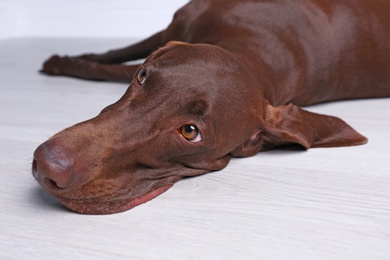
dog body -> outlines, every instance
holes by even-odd
[[[389,95],[390,69],[390,33],[389,24],[390,20],[387,9],[388,4],[384,1],[349,0],[339,1],[309,1],[305,0],[293,1],[217,1],[193,1],[178,11],[173,22],[163,35],[163,41],[176,40],[192,43],[209,43],[224,48],[234,55],[248,70],[262,88],[268,101],[274,105],[292,103],[300,106],[342,99],[377,97]]]
[[[135,75],[127,91],[119,101],[107,107],[96,117],[62,131],[37,148],[34,154],[33,173],[42,186],[72,210],[83,213],[102,214],[124,211],[149,200],[167,190],[177,181],[186,176],[193,176],[224,168],[232,157],[245,157],[279,146],[297,144],[305,148],[346,146],[364,144],[367,140],[339,118],[307,112],[299,107],[318,103],[345,99],[390,97],[390,4],[383,0],[300,0],[296,1],[278,0],[193,0],[177,11],[168,28],[135,45],[101,54],[91,54],[74,57],[53,56],[44,64],[43,72],[52,75],[63,75],[95,80],[127,81],[129,73]],[[147,58],[142,66],[120,64],[138,58]]]

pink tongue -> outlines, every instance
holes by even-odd
[[[172,187],[174,185],[168,185],[163,187],[162,187],[152,191],[146,194],[132,200],[128,206],[129,207],[124,210],[128,210],[139,205],[151,200],[160,195]]]

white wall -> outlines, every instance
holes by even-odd
[[[185,4],[189,0],[113,0],[109,1],[105,0],[0,0],[0,39],[19,37],[145,37],[164,28],[170,23],[173,13],[180,7]]]

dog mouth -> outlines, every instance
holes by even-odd
[[[131,209],[137,206],[147,202],[151,200],[165,192],[174,185],[170,184],[156,189],[138,197],[134,198],[124,199],[104,200],[89,198],[91,199],[77,199],[62,197],[57,197],[58,200],[67,208],[75,212],[83,214],[98,215],[113,214],[123,212]]]

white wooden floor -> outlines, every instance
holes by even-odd
[[[102,50],[131,43],[129,39],[44,39],[20,38],[0,41],[0,259],[288,259],[390,259],[390,99],[350,101],[314,106],[311,110],[341,117],[370,139],[366,146],[332,149],[314,149],[306,152],[288,151],[272,151],[247,159],[234,159],[225,170],[181,181],[166,193],[148,203],[121,214],[101,216],[89,216],[72,213],[61,208],[55,200],[42,192],[30,173],[32,154],[36,147],[51,135],[65,127],[96,115],[103,107],[118,99],[127,87],[120,84],[90,82],[66,78],[52,78],[38,74],[41,62],[54,52],[72,54],[94,50]]]

